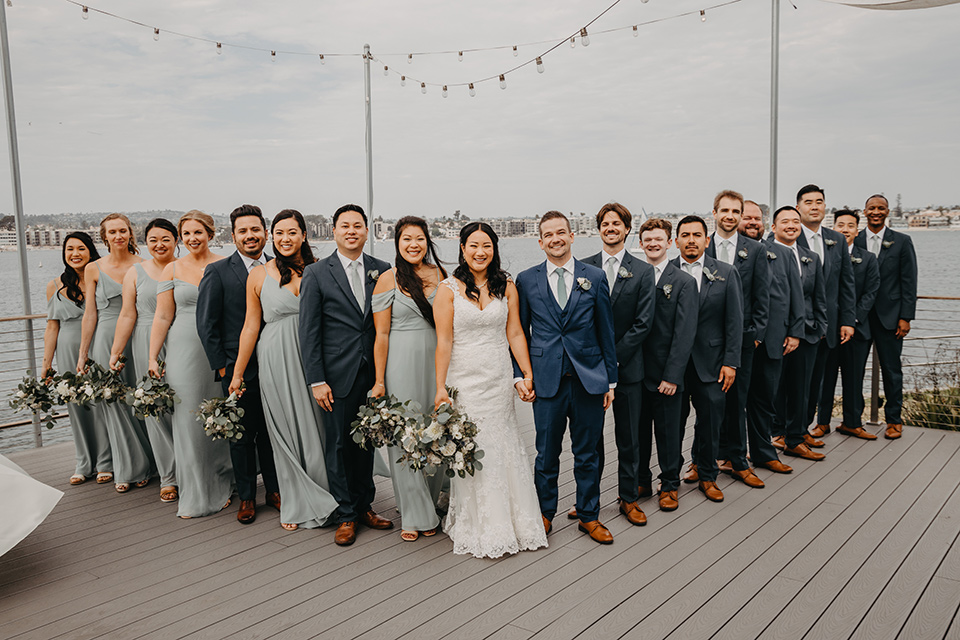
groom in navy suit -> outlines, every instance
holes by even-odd
[[[196,316],[199,336],[211,367],[221,382],[224,395],[227,395],[239,349],[239,341],[246,314],[246,281],[249,270],[271,259],[263,251],[267,238],[265,221],[259,207],[245,203],[230,214],[232,236],[237,249],[229,258],[209,264],[200,283]],[[230,442],[231,457],[240,505],[237,518],[241,524],[254,523],[258,462],[266,493],[266,503],[280,511],[280,495],[272,448],[266,426],[259,387],[258,369],[255,351],[244,373],[246,388],[237,405],[244,409],[245,438]]]
[[[330,492],[338,502],[337,517],[339,525],[335,537],[335,543],[342,546],[355,542],[357,521],[376,529],[391,529],[394,523],[377,515],[371,507],[375,494],[373,475],[374,451],[361,449],[350,436],[350,427],[374,382],[373,349],[375,334],[371,304],[372,293],[379,275],[390,268],[389,264],[362,252],[368,233],[366,215],[358,205],[344,205],[332,216],[337,250],[328,257],[305,267],[301,284],[299,337],[305,376],[315,398],[324,413],[325,456]]]
[[[561,212],[549,211],[539,221],[539,244],[548,257],[546,261],[519,274],[516,279],[520,302],[520,319],[528,341],[537,398],[533,406],[536,430],[535,482],[545,529],[549,533],[557,510],[559,461],[563,438],[569,419],[576,485],[576,507],[582,531],[601,544],[612,544],[612,534],[599,520],[600,474],[597,446],[602,434],[605,410],[613,403],[618,374],[613,317],[607,281],[604,271],[572,259],[573,234],[567,218]],[[519,367],[514,363],[515,376],[523,377]]]

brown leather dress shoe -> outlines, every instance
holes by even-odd
[[[785,449],[785,436],[775,436],[770,439],[774,447],[781,450]]]
[[[830,433],[831,429],[830,424],[817,424],[814,428],[810,430],[810,435],[816,438],[821,438],[826,435]]]
[[[901,438],[902,434],[903,424],[896,424],[888,423],[885,432],[885,439],[896,439]]]
[[[765,468],[776,473],[785,474],[792,473],[793,469],[787,465],[778,460],[773,460],[762,463],[758,466]]]
[[[335,543],[340,546],[348,546],[354,543],[356,536],[356,522],[344,522],[339,525],[335,534]]]
[[[249,524],[254,522],[256,518],[255,501],[251,500],[241,500],[237,516],[238,521],[242,524]]]
[[[369,528],[382,530],[391,529],[394,527],[393,522],[381,517],[372,510],[365,513],[360,516],[360,522]]]
[[[732,462],[729,460],[717,460],[719,471],[728,473],[733,471]]]
[[[865,430],[862,426],[854,428],[848,427],[842,423],[836,430],[839,433],[867,440],[876,440],[877,436]]]
[[[678,491],[661,491],[659,494],[659,507],[661,511],[673,511],[677,509],[679,505],[678,502]]]
[[[552,528],[552,522],[544,515],[542,515],[542,518],[545,531],[545,534],[549,534],[551,532]]]
[[[598,520],[588,522],[581,522],[578,526],[579,530],[588,534],[592,539],[601,544],[613,544],[613,536],[605,526]]]
[[[266,504],[280,511],[281,507],[281,498],[279,492],[272,492],[266,494],[265,499]]]
[[[819,461],[825,459],[825,455],[811,450],[806,444],[801,443],[793,447],[788,447],[784,449],[784,454],[796,457],[798,457],[814,461]]]
[[[699,481],[699,477],[697,467],[695,463],[691,463],[686,474],[683,477],[683,482],[690,484],[695,483]]]
[[[569,510],[567,514],[568,519],[573,520],[579,519],[578,518],[576,507],[574,507]]]
[[[808,447],[815,448],[821,448],[825,446],[825,443],[821,440],[817,439],[808,433],[809,434],[804,434],[804,442]]]
[[[755,475],[751,468],[742,471],[732,470],[731,473],[732,477],[739,480],[748,486],[754,488],[763,488],[766,486],[761,479]]]
[[[640,498],[651,497],[653,494],[652,489],[650,486],[638,485],[638,493]]]
[[[715,502],[722,502],[724,498],[723,494],[715,482],[705,481],[700,481],[698,488],[706,496],[708,500]]]
[[[637,526],[643,526],[647,524],[647,519],[643,511],[639,507],[636,502],[625,502],[621,501],[619,507],[620,511],[631,524]]]

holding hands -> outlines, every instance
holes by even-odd
[[[515,387],[521,400],[525,402],[531,402],[535,400],[536,394],[533,388],[533,383],[532,378],[524,378],[523,380],[519,381],[515,384]]]

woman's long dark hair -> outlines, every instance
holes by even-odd
[[[446,278],[447,274],[440,262],[435,245],[430,236],[427,223],[424,219],[414,216],[405,216],[396,223],[394,231],[396,254],[396,282],[400,289],[411,296],[426,321],[435,327],[433,309],[424,292],[424,284],[422,278],[417,274],[415,266],[410,263],[402,256],[400,248],[400,238],[405,227],[412,226],[420,228],[425,235],[427,246],[427,252],[423,259],[423,264],[437,266],[442,274],[441,280]]]
[[[471,222],[462,228],[460,234],[460,247],[458,259],[459,264],[454,272],[454,276],[465,284],[467,297],[479,303],[479,289],[476,285],[472,272],[466,264],[464,259],[463,248],[469,236],[478,231],[485,233],[491,240],[493,244],[493,257],[487,268],[487,288],[490,295],[497,298],[503,298],[506,292],[507,283],[509,279],[509,274],[501,268],[501,263],[498,245],[498,237],[489,224],[481,222]]]
[[[80,277],[76,270],[67,262],[66,253],[66,245],[69,240],[74,239],[79,240],[87,247],[90,254],[90,262],[96,261],[101,257],[95,245],[93,240],[87,233],[80,231],[76,231],[68,234],[63,240],[62,259],[65,269],[61,276],[62,285],[61,290],[65,290],[67,297],[76,304],[79,305],[84,301],[84,293],[79,285]]]
[[[294,271],[298,277],[302,275],[303,271],[306,266],[316,261],[307,239],[307,232],[305,220],[300,212],[292,209],[286,209],[277,214],[271,222],[271,234],[279,222],[291,218],[296,221],[303,235],[303,241],[299,254],[289,257],[283,256],[279,250],[274,239],[275,262],[281,277],[279,285],[283,286],[291,281]]]

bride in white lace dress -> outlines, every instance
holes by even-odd
[[[461,231],[459,266],[438,290],[434,305],[438,341],[436,355],[437,392],[436,405],[448,401],[446,386],[458,389],[458,408],[478,424],[477,446],[484,451],[483,468],[474,475],[451,479],[450,505],[443,529],[454,542],[454,553],[494,558],[547,546],[546,534],[533,481],[531,466],[520,436],[514,404],[514,392],[527,402],[534,399],[530,360],[519,319],[517,289],[500,266],[496,233],[485,223],[470,223]],[[511,350],[526,377],[513,388]]]

